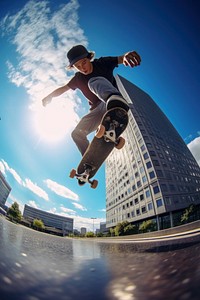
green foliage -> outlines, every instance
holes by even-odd
[[[39,229],[44,229],[45,228],[44,224],[42,220],[34,219],[33,224],[33,226]]]
[[[120,236],[125,235],[132,234],[136,233],[136,227],[128,222],[127,221],[123,221],[123,222],[117,224],[117,225],[114,229],[115,236]]]
[[[22,217],[21,211],[19,210],[19,206],[17,202],[14,202],[8,210],[8,213],[7,213],[10,218],[13,219],[18,222],[21,221]]]
[[[143,221],[143,222],[141,225],[140,223],[139,230],[143,232],[151,231],[155,230],[155,223],[151,220],[146,220],[148,221]]]
[[[85,237],[94,237],[95,236],[93,232],[87,232],[85,235]]]
[[[106,236],[114,236],[115,234],[115,230],[112,228],[110,228],[109,233],[108,232]]]
[[[135,234],[137,231],[136,226],[131,224],[127,225],[124,229],[124,234],[126,235]]]
[[[95,235],[98,237],[103,237],[103,233],[101,232],[99,232]]]
[[[188,222],[190,217],[194,212],[195,210],[194,205],[190,205],[183,213],[181,217],[181,223],[186,223]]]

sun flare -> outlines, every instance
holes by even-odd
[[[46,140],[48,142],[57,142],[65,138],[66,138],[66,136],[75,126],[77,118],[76,114],[71,106],[67,107],[67,106],[60,103],[52,102],[51,104],[45,107],[40,107],[37,111],[35,117],[35,127],[37,132],[42,140]]]

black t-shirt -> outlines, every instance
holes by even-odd
[[[85,75],[79,72],[77,72],[74,76],[67,84],[70,88],[74,90],[78,88],[80,90],[81,90],[84,95],[88,100],[91,107],[91,109],[95,108],[100,102],[99,98],[93,93],[90,90],[88,86],[88,82],[90,78],[100,76],[104,77],[110,81],[115,87],[117,87],[115,79],[113,75],[113,71],[115,67],[118,67],[118,58],[116,57],[102,57],[100,58],[95,60],[91,62],[93,65],[93,72],[87,75]]]

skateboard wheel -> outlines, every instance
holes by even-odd
[[[119,150],[120,149],[122,149],[125,144],[125,139],[123,137],[119,137],[118,142],[115,146],[115,148]]]
[[[69,176],[70,178],[74,178],[76,174],[76,170],[74,169],[72,169]]]
[[[105,132],[105,126],[101,124],[100,124],[96,132],[95,136],[98,138],[104,137],[103,136]]]
[[[91,184],[91,188],[95,189],[97,187],[98,183],[98,181],[97,180],[93,180]]]

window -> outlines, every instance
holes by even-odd
[[[135,177],[138,177],[139,175],[139,173],[137,171],[135,174]]]
[[[140,209],[136,209],[136,214],[139,215],[140,215]]]
[[[145,153],[144,153],[143,157],[145,158],[143,159],[148,159],[149,157],[147,152]]]
[[[150,191],[148,190],[147,189],[145,193],[146,197],[146,198],[150,197]]]
[[[158,186],[154,186],[153,188],[154,194],[156,194],[160,192],[160,190]]]
[[[153,205],[151,201],[149,204],[148,202],[148,210],[152,210],[153,209]]]
[[[142,180],[144,184],[147,180],[147,177],[145,176],[144,177],[143,175]]]
[[[149,173],[150,178],[152,179],[156,176],[155,175],[154,171],[153,171]]]
[[[140,187],[141,186],[141,182],[140,179],[137,183],[137,187]]]
[[[142,193],[140,196],[140,201],[144,200],[144,195]]]
[[[164,192],[168,191],[167,185],[165,184],[161,184],[161,190]]]
[[[146,163],[146,165],[148,169],[152,167],[152,165],[150,161]]]
[[[154,166],[160,166],[160,164],[158,160],[152,160]]]
[[[145,206],[141,208],[143,214],[144,213],[146,212],[146,206]]]
[[[156,155],[155,151],[151,150],[152,151],[149,151],[150,156],[156,156]]]
[[[132,187],[133,192],[135,189],[136,191],[136,186],[134,184]]]
[[[163,204],[162,199],[157,199],[159,200],[156,200],[157,207],[159,207],[163,206]]]
[[[138,198],[135,198],[134,201],[136,205],[139,201]]]
[[[144,171],[144,167],[142,167],[144,166],[140,167],[140,173],[141,175]]]

